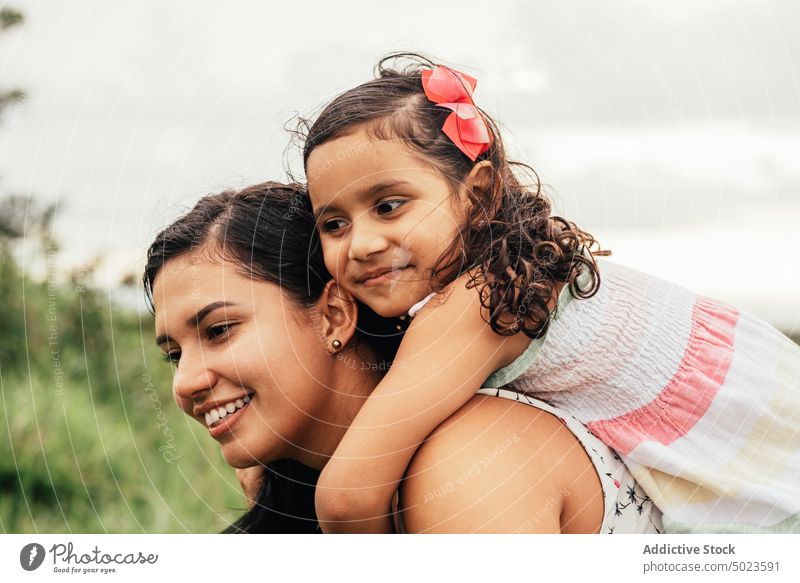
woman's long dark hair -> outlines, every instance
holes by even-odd
[[[301,185],[267,182],[236,191],[227,191],[202,198],[192,210],[159,233],[148,250],[143,282],[150,309],[154,310],[152,292],[156,277],[168,261],[196,250],[215,254],[237,264],[244,276],[280,285],[286,298],[300,308],[307,309],[317,301],[330,277],[325,267],[306,191]],[[310,533],[319,532],[314,507],[314,492],[319,472],[286,458],[267,464],[262,484],[253,507],[227,529],[225,533]],[[391,323],[359,303],[357,341],[366,341],[379,358],[391,359],[400,341]]]
[[[490,187],[484,192],[469,192],[470,211],[459,235],[438,260],[432,275],[438,275],[440,285],[445,285],[462,273],[469,272],[472,276],[469,286],[479,288],[489,324],[496,333],[507,336],[522,332],[533,339],[546,334],[551,315],[548,306],[558,283],[568,284],[573,296],[582,299],[592,297],[599,289],[600,275],[591,254],[583,254],[581,249],[598,246],[593,255],[610,255],[610,251],[602,251],[593,237],[568,220],[551,215],[551,204],[543,191],[538,175],[530,166],[507,159],[501,135],[496,124],[485,112],[481,112],[493,137],[492,146],[472,163],[441,130],[451,110],[435,105],[426,98],[422,85],[422,72],[435,66],[430,60],[412,53],[399,53],[384,57],[376,67],[376,78],[338,96],[320,114],[314,123],[302,119],[298,133],[304,138],[303,158],[306,170],[309,157],[317,146],[364,128],[371,137],[379,139],[399,139],[437,169],[456,192],[476,163],[486,160],[491,162],[492,178]],[[577,278],[583,269],[588,269],[590,277],[585,290],[580,288]]]

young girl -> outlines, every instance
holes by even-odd
[[[417,59],[400,71],[379,63],[379,77],[337,97],[308,130],[303,159],[327,268],[343,288],[385,318],[397,318],[398,330],[407,328],[394,364],[358,414],[319,479],[316,500],[318,516],[325,532],[390,532],[390,503],[412,456],[425,437],[481,388],[506,386],[569,411],[616,451],[663,513],[666,532],[800,531],[800,348],[768,324],[751,315],[640,272],[594,258],[605,255],[592,236],[568,221],[554,215],[531,168],[508,161],[495,123],[473,103],[475,80],[450,68]],[[531,171],[534,187],[525,186],[517,172]],[[334,339],[330,351],[347,349]]]

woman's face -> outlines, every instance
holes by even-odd
[[[194,252],[168,261],[156,277],[153,287],[157,343],[174,365],[173,393],[178,406],[209,429],[210,435],[219,442],[225,462],[234,467],[244,467],[288,457],[302,449],[312,435],[318,434],[331,391],[326,389],[331,359],[319,338],[312,311],[306,312],[295,307],[275,284],[257,281],[239,274],[235,263],[205,259],[202,253]]]

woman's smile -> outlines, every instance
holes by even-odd
[[[242,399],[237,399],[215,409],[205,414],[205,419],[209,429],[209,433],[213,438],[217,438],[229,432],[233,426],[245,413],[245,409],[249,409],[251,398],[247,396]]]

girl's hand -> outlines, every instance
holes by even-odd
[[[237,468],[235,471],[241,487],[248,500],[248,507],[252,508],[255,503],[256,498],[263,481],[264,473],[264,469],[261,465],[245,468]]]

